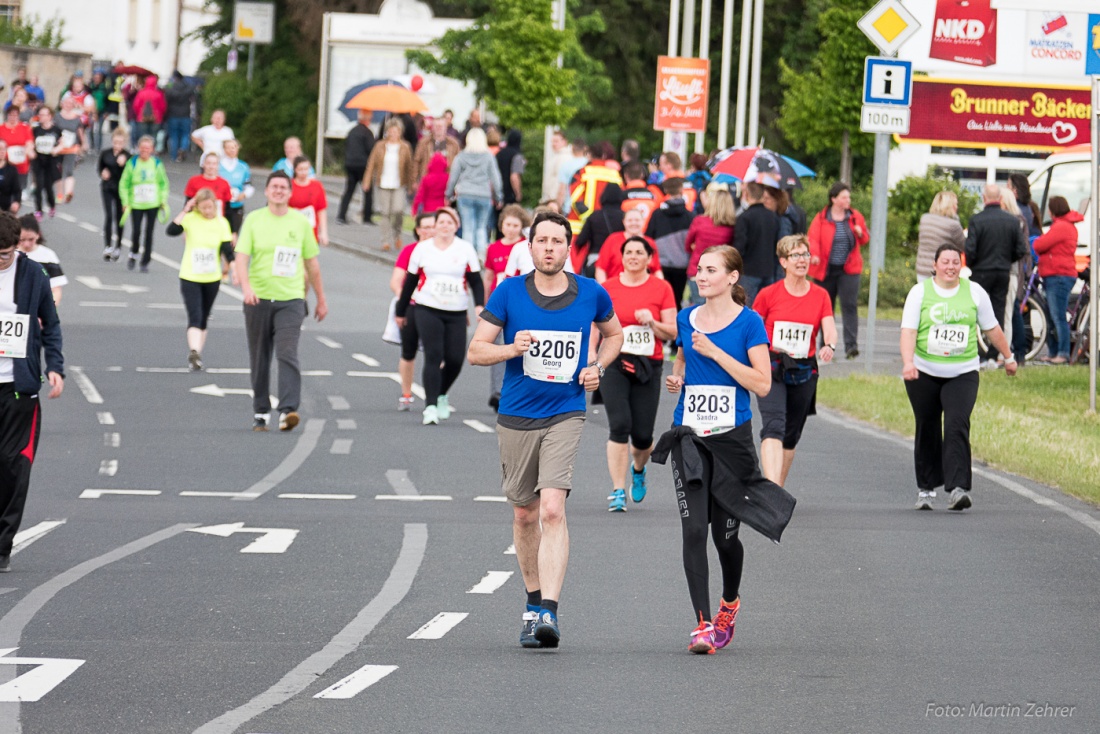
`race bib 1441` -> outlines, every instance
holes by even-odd
[[[802,359],[809,357],[809,352],[813,327],[809,324],[785,321],[775,321],[773,328],[772,346],[774,350],[786,353],[795,358]]]

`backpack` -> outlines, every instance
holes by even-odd
[[[146,100],[142,107],[139,120],[144,123],[155,123],[155,115],[151,100]]]

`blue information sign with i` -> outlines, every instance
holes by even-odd
[[[912,82],[912,63],[894,58],[878,57],[866,57],[865,65],[863,104],[910,106]]]

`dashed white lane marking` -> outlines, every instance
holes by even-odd
[[[79,496],[80,499],[99,499],[106,495],[154,496],[162,494],[160,490],[115,489],[85,489]]]
[[[344,348],[342,344],[332,339],[322,335],[319,335],[315,337],[318,342],[327,347],[334,349],[339,349]]]
[[[102,460],[99,470],[99,474],[102,476],[115,476],[118,470],[118,465],[119,463],[117,459]]]
[[[56,213],[57,218],[67,222],[73,223],[77,223],[78,221],[74,216],[64,212]]]
[[[374,499],[379,500],[402,501],[453,501],[452,496],[446,495],[416,495],[412,496],[406,495],[376,495]]]
[[[128,307],[128,302],[118,302],[114,301],[110,302],[106,301],[80,301],[78,305],[83,308],[124,308]]]
[[[516,555],[516,551],[514,543],[513,545],[511,545],[504,551],[504,555]]]
[[[350,404],[343,396],[327,396],[332,410],[346,410],[350,409]]]
[[[442,612],[413,633],[406,639],[440,639],[467,617],[469,613],[454,613]]]
[[[97,419],[101,425],[115,425],[115,420],[113,416],[110,412],[97,412]]]
[[[111,448],[119,448],[121,441],[121,434],[116,432],[104,433],[104,445]]]
[[[475,419],[468,419],[463,421],[463,424],[481,433],[496,433],[495,429]]]
[[[180,373],[186,373],[190,372],[190,369],[185,367],[136,367],[135,371],[139,373],[165,374]]]
[[[197,497],[218,497],[233,498],[241,496],[241,493],[237,492],[219,491],[181,491],[178,496]]]
[[[184,305],[181,303],[150,303],[145,306],[150,309],[165,310],[184,310]]]
[[[57,521],[44,521],[18,532],[14,537],[11,555],[19,552],[54,529],[64,524],[66,520],[59,520]]]
[[[507,502],[507,498],[501,495],[491,495],[489,496],[475,496],[474,499],[475,502],[495,502],[500,503]]]
[[[314,695],[314,698],[339,699],[349,699],[371,686],[398,669],[398,666],[388,665],[372,665],[368,664],[326,689]]]
[[[357,424],[355,419],[337,419],[337,428],[340,430],[357,430]]]
[[[74,366],[69,368],[69,372],[73,375],[74,380],[87,401],[91,404],[102,404],[104,400],[92,382],[85,374],[82,367]]]
[[[507,582],[513,575],[514,571],[489,571],[483,579],[465,593],[472,594],[492,594]]]
[[[100,233],[101,229],[89,223],[84,222],[80,222],[79,226],[86,231],[94,233]]]
[[[333,442],[329,453],[335,455],[350,455],[353,439],[335,439]]]
[[[370,367],[379,367],[381,363],[377,360],[361,353],[352,354],[352,358]]]
[[[122,372],[123,368],[120,366],[109,366],[107,369],[108,372]]]
[[[399,385],[401,384],[401,379],[399,373],[383,372],[347,371],[346,374],[349,377],[355,377],[378,378],[389,379]],[[411,389],[413,394],[423,400],[425,399],[425,392],[422,386],[414,382]],[[452,412],[455,410],[452,405]]]
[[[356,499],[357,495],[351,494],[321,494],[299,493],[286,493],[277,495],[278,498],[286,499],[323,500],[352,500]]]

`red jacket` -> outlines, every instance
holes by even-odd
[[[1083,216],[1072,209],[1067,215],[1055,218],[1047,232],[1036,239],[1032,245],[1039,256],[1038,269],[1040,277],[1055,276],[1077,277],[1075,254],[1078,241],[1078,232],[1074,224],[1083,221]]]
[[[809,276],[815,280],[823,281],[827,273],[829,258],[836,229],[836,225],[828,215],[830,207],[826,206],[811,222],[808,235],[810,245],[811,261]],[[860,248],[867,245],[870,239],[868,229],[862,214],[855,209],[851,209],[849,223],[856,238],[856,245],[852,249],[844,265],[844,272],[849,275],[862,273],[863,261]],[[817,263],[813,264],[813,258],[817,258]],[[859,233],[855,232],[858,227]]]
[[[436,211],[445,205],[445,192],[448,180],[448,162],[443,153],[435,153],[429,162],[426,174],[423,178],[411,205],[413,217],[421,211],[428,212]]]
[[[155,124],[159,125],[164,122],[167,106],[166,99],[163,92],[157,86],[157,77],[151,76],[146,78],[144,88],[135,95],[131,108],[132,113],[131,122],[142,123],[142,114],[145,103],[149,101],[153,114]]]

